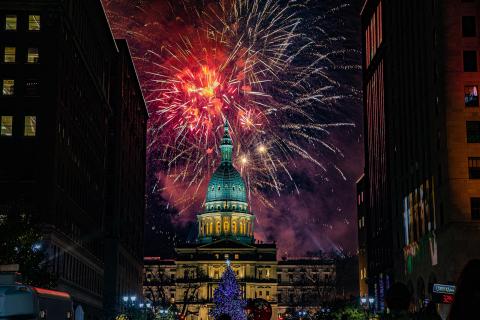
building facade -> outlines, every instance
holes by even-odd
[[[288,315],[293,315],[297,312],[302,311],[306,311],[311,314],[314,314],[321,311],[322,307],[326,307],[335,300],[337,294],[336,285],[336,267],[334,261],[326,259],[303,258],[299,259],[283,259],[278,262],[277,269],[277,289],[278,293],[277,298],[279,318]]]
[[[232,164],[232,144],[227,123],[220,146],[222,159],[219,166],[212,176],[208,185],[204,211],[197,215],[198,229],[198,239],[196,243],[177,247],[175,260],[167,260],[156,257],[146,257],[144,264],[145,281],[143,289],[144,299],[151,302],[155,308],[164,308],[174,302],[180,314],[189,319],[207,320],[213,305],[213,294],[226,267],[226,260],[230,260],[230,265],[236,275],[245,299],[262,298],[271,304],[273,313],[272,318],[277,319],[280,309],[283,313],[298,310],[298,301],[302,298],[304,308],[312,308],[313,302],[310,295],[315,293],[317,297],[330,298],[333,290],[330,283],[335,277],[335,269],[332,264],[319,260],[276,261],[276,243],[262,243],[254,240],[254,217],[248,203],[246,186],[241,176]],[[290,300],[290,294],[296,294],[295,299]],[[282,292],[278,291],[282,285]]]
[[[140,295],[143,281],[143,238],[145,203],[146,147],[146,129],[148,116],[141,89],[127,43],[124,39],[116,39],[118,49],[111,75],[111,104],[113,112],[109,128],[109,154],[107,170],[107,207],[105,219],[105,256],[108,272],[105,277],[105,286],[104,305],[109,317],[114,315],[119,311],[122,296]]]
[[[356,185],[357,191],[357,195],[356,199],[357,203],[358,232],[358,269],[359,289],[359,293],[360,297],[368,297],[367,269],[368,262],[367,257],[367,240],[368,232],[366,222],[366,207],[367,207],[366,203],[368,196],[366,193],[366,180],[363,174],[357,181]]]
[[[362,10],[363,65],[366,163],[365,176],[368,195],[366,221],[368,231],[367,242],[367,278],[370,295],[376,296],[377,309],[384,309],[382,303],[385,290],[393,280],[404,281],[413,293],[416,305],[420,306],[425,297],[429,297],[434,282],[455,282],[467,260],[480,257],[477,248],[480,244],[479,227],[479,181],[476,175],[480,127],[478,108],[478,62],[479,44],[477,40],[479,2],[475,0],[419,1],[366,0]]]
[[[2,155],[0,162],[0,208],[3,217],[19,217],[40,226],[44,235],[43,240],[53,273],[58,277],[58,289],[68,291],[74,299],[75,306],[83,309],[86,318],[100,318],[104,316],[103,300],[109,286],[115,284],[105,278],[105,271],[122,264],[121,260],[115,261],[105,256],[107,231],[112,220],[119,221],[120,214],[128,215],[130,220],[143,221],[143,198],[136,194],[144,189],[144,143],[146,115],[142,94],[139,90],[135,72],[128,66],[128,53],[122,44],[117,44],[112,35],[100,0],[38,1],[5,1],[0,4],[0,41],[1,63],[0,72],[2,91],[0,97],[0,147]],[[122,263],[128,267],[135,265],[135,276],[130,270],[120,282],[125,282],[127,277],[136,277],[127,283],[136,283],[136,292],[141,288],[141,275],[143,231],[136,226],[129,231],[134,240],[121,239],[124,253],[136,261]],[[127,122],[114,122],[121,110],[131,112],[135,126],[131,131],[138,141],[128,141],[119,136]],[[133,172],[120,171],[122,164],[109,165],[120,156],[125,160],[135,156],[135,163],[128,168]],[[125,193],[131,193],[128,198],[131,202],[125,213],[119,205]],[[128,189],[122,193],[112,191],[113,182]],[[134,91],[136,95],[129,101],[122,101],[120,94],[130,94]],[[118,86],[129,87],[127,92],[117,90]],[[120,78],[117,71],[123,68],[125,74]],[[126,143],[119,149],[120,143]]]

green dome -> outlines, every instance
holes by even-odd
[[[206,197],[206,202],[219,201],[233,201],[246,202],[246,195],[245,184],[238,171],[230,164],[222,163],[212,176],[208,185],[208,189]]]
[[[228,124],[225,122],[225,131],[220,143],[221,155],[221,163],[210,179],[206,196],[205,209],[203,213],[197,215],[198,231],[198,241],[201,243],[209,243],[221,239],[231,239],[245,243],[252,243],[254,240],[254,224],[255,216],[249,212],[247,200],[245,183],[237,170],[233,167],[232,160],[232,155],[233,145],[228,130]]]

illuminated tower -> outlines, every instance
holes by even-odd
[[[253,234],[254,216],[249,211],[246,193],[245,183],[239,173],[234,167],[232,163],[232,140],[229,134],[229,127],[225,122],[224,133],[220,146],[222,159],[220,165],[211,177],[207,191],[204,212],[198,215],[197,218],[199,228],[198,239],[200,243],[207,243],[221,239],[234,239],[245,243],[249,243],[253,241]]]

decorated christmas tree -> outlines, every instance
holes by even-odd
[[[222,277],[218,287],[214,292],[214,300],[215,306],[210,314],[216,319],[225,314],[230,316],[232,320],[246,320],[246,315],[244,309],[246,305],[246,301],[242,299],[242,292],[237,282],[235,274],[230,266],[230,263],[227,259],[227,267]]]

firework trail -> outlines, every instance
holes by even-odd
[[[353,125],[347,122],[337,122],[342,112],[335,106],[339,100],[358,99],[359,95],[352,87],[340,84],[335,75],[359,67],[341,58],[349,52],[340,45],[345,38],[328,36],[322,26],[346,5],[337,5],[317,16],[308,15],[314,5],[307,1],[243,0],[207,1],[134,1],[105,1],[110,22],[115,33],[130,40],[143,86],[150,115],[148,152],[153,156],[156,167],[175,183],[183,186],[183,195],[174,200],[186,210],[204,190],[200,188],[218,164],[218,144],[223,131],[223,124],[226,120],[230,125],[235,146],[235,164],[248,184],[250,192],[270,206],[264,191],[273,190],[279,194],[286,183],[296,184],[288,169],[295,165],[295,159],[306,159],[327,172],[328,153],[342,156],[341,150],[327,141],[332,128]],[[343,175],[340,169],[335,167],[339,174]]]

